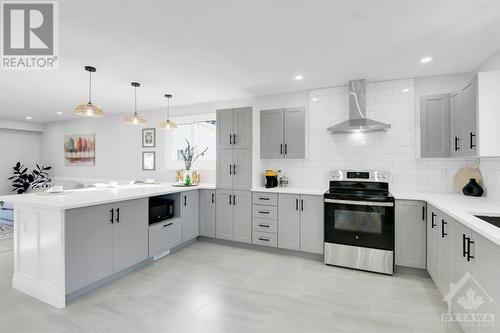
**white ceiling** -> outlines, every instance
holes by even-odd
[[[470,71],[500,48],[500,1],[479,0],[475,1],[365,0],[338,1],[326,0],[251,0],[191,0],[175,1],[74,0],[60,2],[60,69],[56,71],[0,71],[0,118],[23,119],[28,115],[41,122],[75,117],[71,113],[77,105],[86,101],[88,75],[83,69],[84,64],[97,66],[94,83],[94,102],[102,106],[106,113],[126,112],[132,110],[133,92],[129,82],[136,80],[143,84],[138,90],[140,110],[163,107],[165,92],[172,92],[174,105],[189,104],[322,87],[342,84],[351,78],[385,79],[453,73]],[[418,60],[424,56],[433,56],[434,62],[423,66]],[[305,77],[299,83],[292,78],[299,73]],[[65,112],[63,116],[56,115],[57,111]]]

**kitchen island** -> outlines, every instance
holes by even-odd
[[[176,206],[180,208],[173,220],[160,227],[177,227],[183,237],[180,241],[171,244],[186,243],[198,236],[199,213],[198,208],[198,189],[210,190],[216,188],[212,185],[201,185],[193,187],[174,187],[170,185],[157,185],[135,184],[133,185],[120,185],[110,188],[93,188],[67,191],[50,194],[45,192],[1,197],[0,200],[14,203],[14,274],[12,280],[13,288],[58,308],[65,307],[67,301],[150,262],[156,253],[150,253],[149,234],[151,230],[148,221],[148,198],[154,196],[172,196],[179,201]],[[192,233],[182,235],[182,223],[189,223]]]

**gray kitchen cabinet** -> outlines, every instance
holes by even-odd
[[[243,107],[241,108],[235,108],[219,110],[216,111],[216,133],[217,149],[246,148],[251,148],[252,142],[252,107]]]
[[[260,112],[260,153],[262,159],[279,159],[283,157],[284,147],[283,148],[284,132],[284,116],[283,109],[278,109],[274,110],[266,110]]]
[[[441,212],[439,217],[438,224],[439,229],[438,234],[438,244],[439,268],[438,281],[437,285],[442,295],[446,295],[448,293],[450,284],[451,283],[452,251],[451,236],[453,227],[455,223],[450,217],[445,214]]]
[[[216,185],[217,189],[233,189],[233,178],[232,174],[233,162],[233,149],[228,149],[220,150],[218,149],[216,154],[217,158],[216,163]]]
[[[305,108],[286,108],[284,109],[262,110],[260,116],[261,159],[274,159],[287,158],[296,159],[305,158]]]
[[[451,126],[450,131],[450,135],[451,151],[450,155],[454,157],[463,156],[464,154],[463,144],[462,125],[462,107],[461,96],[460,92],[452,92],[450,99],[451,99],[450,106],[450,122]]]
[[[427,258],[426,263],[427,270],[429,274],[437,286],[439,283],[439,242],[439,225],[438,227],[439,216],[441,212],[431,205],[427,205],[427,223],[426,234],[427,238],[426,257]]]
[[[450,94],[442,94],[440,95],[422,96],[420,100],[420,126],[421,148],[421,157],[450,157]]]
[[[279,194],[278,205],[278,248],[296,250],[300,250],[300,195],[292,194]]]
[[[425,269],[426,267],[426,203],[420,201],[400,200],[396,200],[395,207],[395,261],[396,265]]]
[[[252,214],[251,210],[252,204],[251,205],[252,200],[251,191],[234,191],[233,202],[233,240],[236,241],[248,243],[251,243],[252,229]]]
[[[114,203],[73,209],[66,211],[66,265],[67,269],[66,282],[66,292],[70,293],[80,289],[140,262],[148,258],[148,227],[147,198]]]
[[[222,190],[216,189],[216,233],[215,237],[218,239],[233,240],[233,207],[232,202],[233,190]]]
[[[467,81],[456,91],[451,94],[452,98],[451,109],[451,124],[452,156],[466,156],[468,157],[477,155],[477,77],[475,76]]]
[[[252,107],[243,107],[234,109],[234,123],[233,148],[248,149],[252,147],[252,122],[253,120]]]
[[[148,258],[148,201],[144,199],[120,202],[115,204],[114,242],[114,271],[117,272],[132,266]]]
[[[496,323],[494,327],[484,327],[479,330],[479,329],[475,332],[488,333],[498,332],[498,318],[500,318],[500,308],[499,304],[500,300],[500,288],[498,284],[500,280],[500,265],[497,264],[500,262],[500,247],[484,237],[472,231],[471,236],[475,242],[472,250],[474,253],[476,265],[476,273],[474,276],[480,285],[488,295],[482,295],[480,290],[475,290],[483,299],[484,303],[478,308],[478,312],[483,313],[493,313]]]
[[[300,203],[300,251],[321,254],[323,253],[324,241],[324,197],[316,195],[301,195],[300,198],[301,202]]]
[[[112,217],[114,210],[113,204],[102,205],[73,209],[66,212],[66,289],[68,294],[91,284],[113,274],[114,268],[114,246],[113,242],[114,224],[114,216]]]
[[[294,159],[301,159],[305,158],[305,108],[291,108],[284,110],[284,157]]]
[[[195,190],[187,191],[181,193],[181,208],[182,228],[183,232],[182,241],[185,242],[190,240],[199,236],[199,191]]]
[[[250,190],[252,183],[252,149],[233,149],[233,159],[232,163],[233,165],[232,176],[233,180],[232,181],[234,190]]]
[[[215,211],[216,213],[215,204],[215,190],[200,190],[200,235],[207,237],[215,238]]]
[[[222,110],[216,110],[216,149],[229,149],[233,147],[232,145],[234,121],[234,113],[233,109],[226,109]]]
[[[163,221],[150,226],[149,229],[149,257],[153,258],[158,255],[162,255],[164,252],[168,251],[173,248],[182,244],[182,218],[174,218]]]

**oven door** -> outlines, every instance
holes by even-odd
[[[325,242],[388,250],[394,250],[394,202],[379,202],[357,201],[334,199],[329,199],[325,198]]]

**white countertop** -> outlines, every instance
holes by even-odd
[[[317,188],[295,187],[277,187],[271,188],[259,187],[256,187],[252,188],[253,193],[254,192],[275,193],[292,194],[317,195],[324,195],[324,193],[328,191],[328,188]]]
[[[424,201],[438,209],[464,225],[498,245],[500,245],[500,228],[490,224],[474,216],[475,215],[500,216],[500,202],[482,197],[469,197],[456,193],[435,193],[413,192],[391,192],[396,200],[417,200]]]
[[[14,205],[17,203],[43,208],[62,210],[95,205],[159,195],[201,189],[215,189],[215,184],[201,184],[196,186],[186,187],[176,187],[169,184],[136,184],[132,185],[120,185],[110,188],[90,188],[74,190],[69,190],[56,194],[36,193],[17,195],[0,196],[0,201],[12,202]]]

